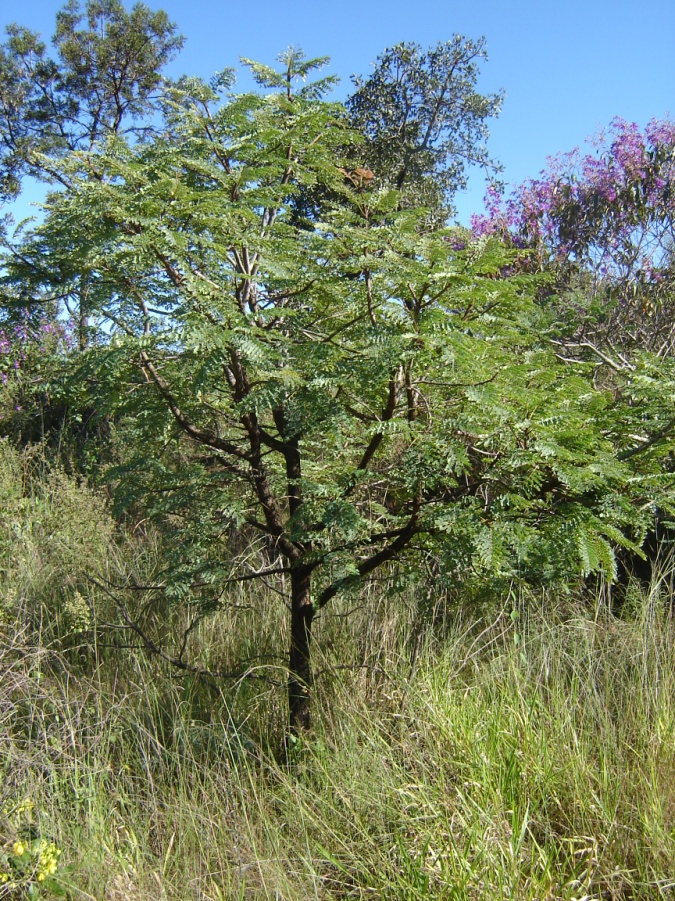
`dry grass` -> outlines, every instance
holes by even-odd
[[[72,541],[115,581],[131,570],[147,578],[161,555],[155,544],[117,543],[100,499],[58,478],[48,492],[10,491],[19,470],[5,464],[5,514],[2,550],[3,610],[0,632],[0,843],[6,852],[27,832],[54,842],[62,851],[57,881],[39,890],[47,897],[58,888],[73,899],[92,898],[109,901],[271,899],[517,899],[521,901],[675,898],[675,637],[665,581],[646,592],[633,591],[629,612],[619,619],[600,600],[593,609],[546,595],[513,599],[478,623],[457,603],[444,610],[442,631],[422,612],[413,591],[395,598],[371,587],[352,607],[338,605],[318,621],[316,641],[316,727],[313,736],[293,746],[289,763],[280,763],[284,716],[283,653],[286,643],[285,611],[276,598],[249,590],[231,598],[233,605],[192,631],[190,659],[217,668],[260,653],[251,678],[228,681],[214,688],[136,650],[106,647],[114,634],[99,625],[112,601],[76,576],[58,510],[64,490],[82,519],[102,522],[98,531],[71,529]],[[182,615],[156,607],[149,622],[169,648]],[[39,541],[39,522],[50,522],[52,551],[17,543],[8,529]],[[73,617],[66,602],[77,590],[85,599],[90,619]],[[21,821],[7,813],[27,796],[35,806]],[[58,535],[66,547],[62,561],[56,550]]]

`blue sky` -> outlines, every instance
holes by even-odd
[[[535,175],[544,167],[547,156],[576,147],[616,115],[643,125],[653,117],[675,116],[675,0],[564,0],[541,2],[534,0],[416,0],[404,3],[399,0],[342,0],[341,4],[296,0],[225,3],[221,0],[151,0],[148,6],[164,8],[187,38],[186,47],[170,71],[208,77],[215,71],[236,64],[240,55],[270,63],[289,44],[302,47],[308,55],[331,55],[331,71],[343,78],[337,96],[349,93],[351,73],[368,74],[372,62],[384,48],[405,39],[429,46],[457,34],[487,38],[489,60],[483,66],[479,87],[485,92],[502,89],[507,93],[502,113],[491,127],[490,152],[504,164],[504,180],[514,183]],[[32,0],[31,4],[5,0],[0,5],[0,26],[15,21],[50,37],[60,1]],[[458,199],[459,218],[466,223],[471,212],[480,210],[484,186],[477,175],[465,196]]]

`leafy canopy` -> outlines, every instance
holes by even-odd
[[[480,94],[477,89],[480,62],[487,58],[485,39],[473,40],[456,34],[453,39],[426,50],[413,43],[401,43],[385,51],[376,61],[373,73],[367,78],[354,78],[355,90],[346,103],[355,125],[365,136],[365,162],[384,183],[401,191],[407,206],[427,206],[443,222],[452,211],[452,199],[456,192],[466,187],[469,169],[479,166],[492,175],[498,168],[487,152],[488,120],[499,114],[503,98],[502,93]]]
[[[303,566],[312,573],[318,607],[359,576],[404,553],[439,554],[447,573],[487,569],[504,577],[557,578],[602,567],[612,572],[612,545],[647,526],[635,511],[661,490],[658,456],[668,438],[633,458],[632,452],[665,426],[669,395],[647,359],[612,392],[595,388],[593,366],[562,363],[546,339],[546,314],[534,303],[537,285],[529,276],[499,277],[511,254],[490,240],[462,249],[453,231],[423,231],[424,213],[401,209],[395,189],[356,184],[344,178],[338,154],[351,134],[343,107],[317,98],[324,86],[293,94],[292,84],[322,63],[287,54],[278,76],[257,65],[257,77],[279,89],[270,95],[211,95],[212,108],[176,101],[170,135],[131,146],[118,136],[101,149],[60,159],[57,166],[74,188],[51,198],[45,223],[26,239],[24,261],[36,246],[68,278],[89,272],[91,309],[100,327],[96,344],[73,361],[76,380],[94,390],[99,408],[115,416],[134,414],[126,470],[119,483],[120,498],[144,498],[161,515],[179,517],[182,550],[194,570],[183,591],[200,579],[213,585],[211,602],[221,591],[224,572],[215,536],[246,527],[261,536],[259,568],[268,569],[270,540],[282,569]],[[327,186],[338,199],[311,228],[295,222],[293,198],[318,184]],[[17,278],[27,278],[21,267],[8,261]]]
[[[150,127],[150,118],[158,108],[164,81],[161,70],[179,51],[184,42],[164,11],[154,12],[139,2],[128,13],[120,0],[87,0],[83,9],[78,0],[69,0],[56,17],[56,29],[53,41],[56,57],[49,57],[46,46],[36,33],[14,24],[7,27],[7,40],[0,48],[0,199],[11,199],[19,192],[21,179],[25,174],[58,181],[64,177],[51,163],[53,156],[81,149],[91,149],[97,140],[121,131],[141,135]]]

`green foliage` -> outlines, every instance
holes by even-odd
[[[280,71],[256,61],[241,57],[241,62],[248,66],[256,82],[265,88],[286,90],[289,99],[295,94],[302,99],[319,99],[331,90],[338,82],[337,77],[331,76],[305,85],[298,90],[295,86],[296,81],[306,82],[309,75],[327,65],[330,61],[330,57],[320,57],[308,60],[299,48],[290,47],[278,56],[278,61],[284,68]]]
[[[85,486],[56,469],[50,469],[39,448],[28,449],[21,455],[5,440],[0,445],[0,625],[21,622],[27,628],[40,632],[45,643],[55,641],[63,646],[93,645],[93,612],[97,604],[90,577],[107,578],[115,527],[102,499]]]
[[[165,16],[111,2],[87,4],[85,25],[74,1],[58,17],[56,64],[33,35],[15,27],[0,59],[0,91],[11,98],[1,128],[20,126],[3,157],[6,196],[29,170],[61,185],[46,201],[44,223],[23,227],[0,261],[8,324],[67,314],[77,318],[77,349],[49,337],[46,354],[3,340],[2,428],[23,403],[44,411],[54,396],[68,409],[93,411],[107,425],[116,511],[135,525],[135,538],[121,536],[102,498],[35,450],[0,445],[0,894],[72,893],[98,897],[204,897],[540,899],[666,894],[673,887],[673,634],[664,596],[671,570],[642,597],[634,585],[620,622],[597,597],[594,616],[559,606],[590,573],[614,580],[616,548],[637,553],[656,516],[673,515],[675,360],[645,352],[566,355],[552,308],[539,301],[549,278],[534,274],[517,248],[438,225],[475,149],[484,165],[485,122],[500,101],[474,91],[483,45],[458,38],[425,54],[405,44],[388,51],[346,108],[325,98],[333,79],[308,80],[324,63],[290,47],[276,68],[244,60],[268,94],[232,94],[232,73],[165,86],[158,71],[180,44]],[[544,613],[516,600],[525,585],[536,585]],[[313,681],[318,727],[304,735]],[[319,672],[312,678],[309,641],[314,617]],[[112,95],[120,53],[130,78]],[[280,689],[288,675],[289,737]],[[145,130],[144,116],[161,107],[164,118]],[[148,521],[160,524],[166,543],[158,546]],[[493,623],[476,618],[506,604]]]
[[[43,838],[36,838],[34,832],[34,822],[33,805],[30,799],[24,799],[18,803],[5,806],[0,813],[0,822],[9,824],[9,831],[14,835],[15,841],[0,847],[0,892],[10,897],[34,899],[42,895],[57,897],[64,894],[56,876],[62,851],[54,843]],[[0,835],[4,837],[4,827]]]
[[[502,93],[482,95],[476,89],[480,61],[487,58],[485,39],[473,40],[456,35],[453,39],[426,50],[413,43],[401,43],[385,51],[376,61],[374,71],[368,78],[354,78],[355,90],[346,103],[356,127],[365,134],[364,159],[381,184],[397,187],[408,206],[428,206],[442,222],[452,210],[452,200],[456,192],[466,186],[468,170],[473,166],[480,166],[492,175],[498,168],[488,155],[486,144],[488,135],[487,120],[498,115],[503,99]]]
[[[164,11],[153,13],[143,3],[137,3],[129,13],[118,0],[88,0],[83,9],[78,0],[70,0],[57,15],[54,42],[57,58],[49,57],[46,46],[37,34],[17,25],[7,27],[7,41],[0,49],[0,133],[3,149],[0,155],[0,197],[10,198],[17,194],[23,174],[63,184],[49,161],[54,155],[92,146],[100,139],[119,132],[143,133],[148,127],[148,120],[156,109],[164,80],[160,72],[182,46],[183,41]]]
[[[96,160],[106,176],[59,198],[37,239],[50,244],[54,258],[75,247],[92,278],[98,314],[108,324],[105,340],[78,359],[74,379],[97,386],[97,407],[112,416],[134,416],[124,427],[127,463],[117,472],[122,498],[145,496],[154,512],[184,517],[179,539],[203,577],[211,555],[204,539],[248,523],[293,548],[286,555],[309,562],[329,593],[368,548],[406,531],[440,543],[447,568],[476,567],[509,577],[562,578],[600,568],[612,573],[611,546],[629,524],[637,538],[650,519],[638,519],[631,496],[656,499],[660,465],[643,454],[639,472],[619,459],[640,432],[659,433],[667,408],[663,367],[658,370],[658,406],[647,361],[609,391],[594,388],[592,367],[561,363],[545,340],[546,318],[534,302],[536,283],[523,276],[494,280],[509,258],[494,241],[467,251],[453,251],[451,232],[419,233],[416,214],[391,211],[388,192],[340,185],[343,200],[310,230],[293,225],[289,199],[319,179],[337,188],[342,179],[333,157],[345,134],[337,106],[280,95],[234,97],[216,112],[208,135],[196,108],[183,114],[184,150],[159,139],[134,151],[116,142]],[[300,455],[302,468],[286,485],[291,447]],[[182,432],[196,447],[186,455],[175,442]],[[289,492],[301,499],[301,508],[284,510]],[[255,441],[264,448],[264,465],[253,460]],[[264,491],[270,492],[278,509],[265,509]],[[264,466],[265,489],[255,479]]]
[[[674,643],[669,597],[673,569],[664,568],[646,594],[634,593],[631,610],[622,620],[612,616],[603,597],[595,597],[596,610],[561,602],[558,591],[491,599],[492,614],[478,619],[475,601],[430,587],[431,609],[425,617],[420,583],[408,592],[392,592],[396,574],[322,610],[316,628],[316,732],[294,742],[286,764],[277,763],[284,728],[278,648],[289,640],[285,611],[270,588],[249,584],[228,587],[221,611],[192,627],[184,640],[188,658],[215,670],[250,656],[248,672],[211,692],[203,681],[133,647],[130,630],[102,630],[101,642],[123,635],[119,648],[84,665],[52,637],[72,628],[60,612],[60,582],[73,580],[95,546],[83,544],[75,557],[62,539],[54,542],[52,577],[40,583],[43,624],[32,628],[24,609],[0,620],[0,867],[17,898],[77,894],[131,898],[161,892],[178,901],[200,891],[213,897],[366,898],[491,897],[565,901],[610,890],[646,900],[667,892],[673,867]],[[8,452],[3,459],[3,506],[24,523],[40,521],[63,538],[47,496],[82,536],[101,533],[100,500],[82,496],[80,525],[49,474]],[[98,552],[111,584],[144,578],[137,562],[144,539]],[[132,616],[153,605],[152,635],[171,648],[170,629],[191,623],[148,595],[137,596]],[[3,598],[26,596],[25,563],[3,571]],[[25,525],[22,540],[5,544],[17,555],[29,531]],[[50,614],[56,621],[49,637],[44,623]]]

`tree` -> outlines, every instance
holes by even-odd
[[[50,196],[45,221],[26,234],[19,252],[5,259],[7,285],[53,303],[86,271],[97,340],[71,358],[71,384],[91,395],[99,412],[125,418],[127,458],[116,473],[118,500],[143,501],[145,512],[171,523],[178,556],[164,587],[174,597],[212,609],[223,603],[229,585],[254,579],[270,580],[290,609],[289,704],[291,729],[304,730],[310,721],[311,637],[314,617],[338,595],[353,592],[384,566],[419,572],[420,561],[433,555],[447,580],[482,572],[497,580],[561,580],[598,569],[613,574],[613,546],[638,541],[653,503],[672,508],[672,490],[662,477],[661,460],[673,446],[671,369],[646,357],[609,392],[594,384],[594,366],[560,361],[547,339],[549,320],[536,299],[532,275],[502,275],[517,254],[491,238],[465,247],[465,234],[431,227],[428,211],[408,209],[396,188],[345,177],[339,149],[355,145],[346,110],[324,98],[331,81],[306,82],[321,63],[292,50],[281,56],[281,71],[252,63],[254,74],[269,94],[225,95],[193,82],[187,94],[176,90],[168,132],[133,144],[113,134],[104,146],[53,159],[68,188]],[[296,199],[319,186],[334,200],[319,219],[298,221]],[[36,258],[45,259],[66,283],[41,278]],[[242,537],[246,552],[239,555],[227,547],[233,534]]]
[[[496,188],[487,191],[487,214],[474,217],[473,228],[476,235],[500,234],[517,246],[529,249],[536,264],[555,274],[555,289],[568,297],[561,310],[566,321],[569,349],[577,352],[616,346],[629,353],[636,348],[648,348],[662,356],[672,354],[675,347],[674,268],[675,228],[675,124],[667,120],[649,122],[643,133],[635,123],[614,119],[608,132],[595,138],[596,152],[582,155],[577,150],[554,157],[539,178],[525,182],[504,199]]]
[[[152,117],[160,110],[167,82],[160,72],[184,44],[164,11],[154,12],[139,2],[128,13],[119,0],[87,0],[83,10],[78,0],[70,0],[57,15],[53,43],[57,58],[50,57],[39,35],[15,24],[7,28],[8,39],[0,49],[0,201],[11,201],[19,194],[24,176],[68,189],[65,173],[53,164],[61,155],[91,148],[111,135],[124,133],[136,139],[153,131]],[[72,285],[71,304],[77,312],[79,343],[83,348],[89,340],[88,275],[81,271],[79,282]]]
[[[41,180],[59,181],[62,176],[49,162],[56,155],[93,147],[97,141],[112,134],[124,132],[138,137],[151,127],[151,116],[157,111],[162,90],[165,84],[161,71],[182,46],[183,40],[163,11],[153,13],[143,3],[137,3],[129,13],[119,0],[88,0],[83,10],[78,0],[70,0],[56,16],[56,30],[53,41],[58,58],[48,57],[46,46],[37,34],[17,25],[7,27],[8,40],[0,49],[0,198],[11,199],[19,192],[21,176],[28,174]]]
[[[457,191],[466,187],[469,167],[479,166],[493,174],[498,168],[489,156],[486,144],[488,136],[487,120],[498,115],[503,99],[503,94],[480,94],[476,89],[479,62],[487,57],[485,39],[473,40],[455,34],[453,39],[426,50],[413,43],[401,43],[385,51],[376,61],[374,71],[368,78],[355,77],[355,92],[346,100],[354,125],[365,136],[365,144],[359,153],[367,167],[382,184],[401,191],[401,201],[412,207],[426,206],[443,223],[453,211],[452,200]]]

